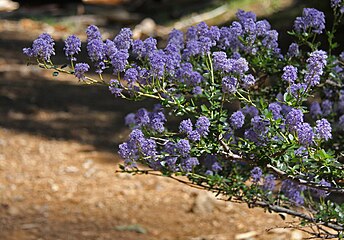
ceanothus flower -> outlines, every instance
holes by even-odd
[[[275,182],[276,178],[272,174],[268,174],[268,175],[264,177],[264,180],[262,188],[265,191],[273,191],[275,187]]]
[[[246,115],[253,117],[258,115],[259,113],[258,109],[256,107],[252,106],[250,106],[246,105],[245,107],[240,110]]]
[[[185,63],[182,63],[179,69],[177,69],[175,76],[179,81],[188,85],[195,86],[197,86],[203,79],[202,75],[198,72],[197,71],[193,71],[193,67],[191,63],[187,62],[183,62]]]
[[[211,169],[212,171],[216,173],[222,170],[222,167],[220,163],[216,161],[212,164]]]
[[[164,123],[164,121],[159,117],[153,117],[150,121],[150,127],[155,131],[161,133],[165,130]]]
[[[224,76],[226,77],[222,78],[222,92],[232,94],[236,92],[237,79],[235,77],[229,76]]]
[[[72,57],[71,59],[72,61],[76,61],[76,58],[73,56],[77,54],[81,51],[81,41],[77,36],[73,35],[71,35],[65,40],[65,44],[64,48],[65,54],[67,57]]]
[[[297,109],[291,109],[287,115],[286,116],[285,121],[291,131],[296,130],[297,126],[303,123],[303,114],[301,110]]]
[[[321,105],[322,105],[323,115],[323,116],[327,116],[331,114],[332,112],[333,104],[334,103],[327,99],[323,101]]]
[[[130,47],[132,43],[132,31],[128,28],[122,28],[118,34],[114,39],[113,41],[118,50],[128,50]]]
[[[323,114],[320,106],[319,102],[315,101],[311,103],[310,108],[310,113],[313,118],[317,118],[317,117],[322,115]]]
[[[287,179],[282,182],[281,190],[285,195],[287,197],[293,202],[297,205],[303,205],[304,201],[304,196],[303,198],[302,193],[305,189],[306,191],[306,187],[298,184],[294,182],[291,180]]]
[[[218,45],[219,48],[223,50],[230,49],[234,52],[236,52],[242,44],[238,38],[242,33],[243,29],[242,30],[242,25],[238,22],[234,21],[231,25],[230,27],[224,27],[220,28],[220,37],[217,45]]]
[[[179,131],[182,133],[187,133],[192,131],[192,127],[193,127],[192,123],[190,119],[185,119],[187,120],[182,120],[180,123],[179,127]]]
[[[164,75],[165,66],[166,62],[166,54],[161,50],[156,50],[149,55],[149,62],[150,60],[151,67],[150,71],[153,76],[156,77],[160,78],[161,77]]]
[[[188,59],[193,56],[199,55],[201,51],[199,42],[196,40],[190,40],[186,42],[186,46],[183,51],[183,58]]]
[[[199,162],[197,158],[195,157],[187,157],[189,158],[185,158],[181,160],[181,164],[182,168],[185,172],[191,172],[195,166],[199,165]]]
[[[133,144],[138,144],[143,141],[145,140],[143,132],[139,129],[134,129],[129,135],[129,142]]]
[[[268,30],[269,31],[271,28],[271,27],[270,23],[266,20],[261,20],[256,22],[256,28],[257,36],[264,36]]]
[[[332,8],[336,8],[343,7],[344,6],[344,2],[341,0],[331,0],[331,6]]]
[[[201,138],[201,136],[197,130],[191,130],[193,131],[189,131],[187,134],[188,139],[193,142],[199,141]]]
[[[195,127],[196,125],[196,130],[198,131],[201,136],[207,136],[209,131],[210,122],[208,118],[204,116],[200,116],[196,122]]]
[[[315,130],[316,134],[319,139],[324,139],[326,141],[331,138],[332,138],[332,134],[331,133],[332,129],[330,124],[327,119],[316,120],[316,126]]]
[[[305,83],[293,83],[295,84],[291,84],[290,87],[289,86],[287,90],[293,97],[298,98],[299,98],[300,95],[304,94],[307,89],[308,85]]]
[[[261,134],[267,132],[268,130],[267,128],[269,124],[269,121],[265,120],[259,116],[254,116],[251,120],[251,124],[253,129],[257,134]]]
[[[233,72],[240,74],[242,74],[248,71],[249,69],[247,60],[244,58],[240,57],[239,59],[235,59],[232,63],[233,64],[232,69]]]
[[[138,126],[144,126],[149,124],[150,122],[149,112],[144,108],[142,108],[138,110],[135,116],[135,121]]]
[[[300,147],[294,151],[295,156],[302,157],[308,157],[308,151],[306,147],[302,146]]]
[[[129,84],[132,84],[136,82],[138,78],[138,74],[139,74],[136,68],[130,68],[126,70],[123,78],[124,80],[128,81]]]
[[[156,142],[152,139],[144,139],[139,143],[140,145],[141,154],[144,156],[154,157],[157,153],[156,146],[157,148]]]
[[[96,39],[101,40],[102,38],[101,34],[98,27],[94,25],[89,25],[91,26],[87,27],[86,31],[87,39],[88,42],[94,39]]]
[[[217,51],[219,52],[213,52],[213,62],[214,70],[218,71],[217,70],[225,72],[230,72],[232,69],[231,61],[228,60],[227,55],[226,53],[222,51]]]
[[[312,188],[312,191],[313,195],[319,198],[323,198],[327,197],[330,193],[328,191],[316,188]],[[327,182],[326,180],[322,179],[322,180],[318,182],[318,185],[325,187],[331,187],[331,183]]]
[[[48,60],[50,59],[51,55],[55,55],[55,52],[54,47],[55,43],[51,36],[47,33],[42,33],[37,39],[33,41],[32,48],[25,48],[23,49],[23,53],[29,57],[35,57],[49,61]]]
[[[268,107],[268,109],[272,112],[274,120],[275,119],[282,118],[281,112],[282,108],[279,104],[275,102],[276,103],[270,103]]]
[[[278,47],[278,32],[275,30],[270,30],[266,32],[265,36],[262,41],[262,45],[268,49],[272,50],[275,53],[279,53],[280,51],[280,49]]]
[[[113,66],[113,72],[115,75],[119,73],[120,72],[124,71],[126,65],[128,60],[129,56],[128,52],[124,50],[119,50],[121,51],[118,51],[110,57],[112,68]]]
[[[135,115],[134,113],[130,113],[126,115],[125,118],[125,125],[129,126],[133,126],[136,125]]]
[[[319,34],[323,33],[322,32],[325,28],[325,17],[324,13],[313,8],[304,8],[303,11],[302,17],[297,17],[294,23],[294,28],[296,32],[307,32],[308,29],[311,29],[313,33]]]
[[[231,125],[234,129],[238,129],[242,127],[244,124],[245,117],[243,113],[241,111],[237,111],[235,112],[231,115],[230,120]]]
[[[297,43],[294,43],[290,44],[290,45],[288,49],[287,56],[292,57],[298,57],[300,55],[299,46]]]
[[[116,96],[117,97],[121,96],[121,92],[124,90],[121,88],[121,86],[120,82],[116,79],[111,79],[109,83],[109,88],[110,92]]]
[[[343,115],[341,116],[340,117],[338,122],[338,126],[342,129],[344,129],[344,115]]]
[[[199,86],[195,86],[192,91],[192,92],[194,96],[199,95],[201,95],[203,93],[203,89]]]
[[[312,128],[309,123],[302,123],[298,125],[296,129],[297,134],[299,143],[304,146],[308,146],[312,144],[314,137],[314,133]]]
[[[283,67],[284,74],[283,72],[282,79],[284,80],[291,84],[293,84],[296,80],[298,78],[297,74],[298,70],[296,67],[290,65]]]
[[[189,155],[191,148],[189,141],[185,139],[180,139],[182,140],[179,140],[176,146],[178,153],[183,157],[187,157]]]
[[[245,88],[249,88],[249,87],[254,85],[256,81],[255,77],[251,74],[247,74],[249,75],[245,75],[242,79],[243,83],[243,87]]]
[[[88,64],[86,63],[77,63],[75,66],[74,71],[74,75],[80,80],[85,80],[85,73],[88,72],[89,68],[90,68]]]
[[[262,177],[262,171],[260,167],[255,167],[251,170],[251,174],[252,182],[254,183],[258,183]]]
[[[173,44],[175,46],[179,49],[182,49],[184,46],[184,39],[183,32],[179,30],[173,29],[169,34],[168,43],[167,45]]]
[[[320,82],[320,77],[323,73],[323,68],[326,66],[327,62],[327,55],[325,51],[321,50],[318,50],[311,53],[309,58],[307,60],[307,71],[304,78],[306,83],[312,85],[310,86],[315,86],[319,84]]]

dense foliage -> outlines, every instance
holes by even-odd
[[[149,170],[138,170],[139,163],[170,177],[181,175],[188,177],[190,185],[204,188],[218,193],[234,201],[245,202],[252,206],[259,206],[272,211],[293,215],[302,219],[302,224],[316,226],[311,233],[317,237],[332,238],[342,238],[344,233],[344,168],[343,164],[344,102],[343,78],[344,74],[344,51],[338,57],[332,53],[340,46],[334,42],[336,29],[344,13],[343,0],[331,0],[335,22],[327,32],[324,13],[312,8],[304,8],[302,16],[295,18],[294,29],[288,33],[294,37],[295,42],[291,43],[288,52],[283,55],[278,44],[278,32],[272,29],[268,21],[258,20],[253,12],[237,11],[237,20],[228,27],[207,26],[204,22],[188,29],[185,34],[177,30],[171,32],[165,48],[158,48],[156,39],[150,37],[144,40],[133,40],[131,29],[123,28],[113,40],[103,40],[98,28],[92,25],[87,28],[87,51],[92,67],[87,63],[77,62],[77,55],[81,50],[81,40],[73,35],[65,40],[64,52],[70,61],[70,65],[56,66],[50,57],[55,54],[53,38],[45,32],[35,40],[31,48],[25,48],[24,52],[41,67],[75,75],[82,83],[106,85],[114,96],[137,101],[152,97],[161,103],[148,110],[142,108],[126,117],[125,122],[132,130],[127,141],[119,145],[119,153],[124,160],[123,171],[134,173],[149,173]],[[327,35],[329,48],[324,49],[318,40],[319,35]],[[87,74],[92,68],[100,76],[96,79]],[[112,73],[112,80],[103,80],[104,73]],[[167,123],[171,118],[174,124]]]

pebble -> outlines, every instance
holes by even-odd
[[[189,240],[227,240],[229,239],[225,236],[221,235],[210,235],[206,236],[201,236],[189,238]]]
[[[51,184],[51,189],[53,192],[57,192],[59,190],[59,186],[56,184]]]
[[[8,214],[11,216],[15,216],[19,215],[20,211],[19,209],[13,206],[9,206],[8,210]]]
[[[84,174],[84,177],[87,178],[89,178],[97,171],[96,168],[92,168],[88,169]]]
[[[85,169],[89,169],[93,164],[93,160],[91,159],[87,159],[82,165],[83,168]]]
[[[31,223],[26,223],[28,224],[24,224],[20,227],[24,230],[28,230],[31,229],[36,228],[40,225],[39,224]]]
[[[251,231],[249,232],[243,233],[235,235],[235,240],[253,240],[256,235],[257,237],[258,233],[255,231]]]
[[[290,240],[302,240],[303,238],[303,234],[299,231],[292,231],[291,235]]]
[[[200,214],[212,213],[214,209],[215,205],[216,198],[210,193],[206,192],[199,192],[194,201],[194,203],[191,210],[193,213]]]
[[[67,167],[63,170],[67,173],[75,173],[79,171],[79,169],[75,166],[69,166]]]

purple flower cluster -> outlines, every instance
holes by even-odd
[[[275,179],[274,175],[270,174],[266,176],[265,175],[263,184],[262,188],[263,190],[268,192],[269,191],[273,191],[275,187],[275,183],[276,177]]]
[[[72,62],[73,61],[76,61],[75,55],[79,53],[81,50],[81,41],[77,36],[73,35],[70,35],[65,41],[65,46],[64,48],[65,54],[67,57],[71,57]]]
[[[320,139],[324,139],[326,141],[332,138],[332,134],[331,133],[332,129],[330,124],[327,119],[316,120],[316,129],[315,129],[317,137]]]
[[[157,162],[155,157],[157,153],[157,146],[156,142],[152,139],[145,137],[142,131],[138,129],[134,129],[129,136],[129,140],[119,145],[119,149],[118,153],[124,160],[127,167],[137,167],[137,161],[141,156],[149,158],[148,162],[150,166],[154,169],[159,169],[161,165]]]
[[[55,43],[51,36],[47,33],[43,33],[35,40],[34,40],[31,48],[25,48],[23,49],[23,53],[29,57],[34,57],[48,61],[52,55],[55,55],[55,52],[54,47]]]
[[[315,86],[319,84],[320,82],[320,77],[323,73],[323,70],[327,63],[327,55],[325,51],[319,50],[311,53],[309,58],[307,60],[307,73],[306,73],[304,78],[306,83],[312,85],[310,86]]]
[[[254,183],[258,183],[262,177],[263,172],[262,171],[260,167],[255,167],[251,170],[251,174],[252,182]]]
[[[274,119],[278,119],[283,117],[281,113],[282,109],[283,108],[279,105],[281,104],[279,104],[275,102],[276,103],[270,103],[268,107],[268,109],[272,112],[273,116]]]
[[[304,198],[302,194],[303,191],[306,190],[306,187],[298,184],[294,182],[291,180],[284,180],[282,183],[281,190],[289,200],[293,202],[297,205],[303,205],[304,203]]]
[[[320,106],[319,102],[315,101],[311,103],[310,108],[310,113],[313,118],[317,118],[317,117],[322,115],[323,114]]]
[[[299,46],[297,43],[294,43],[290,44],[290,45],[288,49],[287,56],[292,57],[298,57],[300,55]]]
[[[301,110],[296,109],[292,109],[286,116],[286,120],[285,121],[288,126],[289,130],[292,131],[296,130],[299,125],[303,123],[303,114]]]
[[[166,121],[166,118],[164,114],[160,109],[156,109],[152,112],[148,112],[145,108],[140,108],[136,113],[136,114],[131,113],[126,116],[125,121],[126,125],[127,125],[133,128],[143,128],[148,129],[154,132],[162,133],[165,129],[164,125]],[[116,84],[113,91],[118,91],[122,89],[116,89]]]
[[[187,134],[188,139],[193,142],[199,141],[202,138],[200,137],[204,137],[208,135],[210,123],[209,119],[203,116],[201,116],[196,122],[195,126],[196,128],[197,129],[193,130],[193,125],[190,119],[183,120],[180,122],[179,129],[180,132],[183,133]]]
[[[226,77],[222,78],[222,89],[223,93],[227,93],[232,94],[236,92],[237,83],[237,79],[234,77],[228,76],[224,76]]]
[[[297,124],[296,130],[298,138],[299,143],[304,146],[308,146],[312,144],[314,137],[314,133],[312,128],[309,123],[302,123],[298,125]]]
[[[339,11],[342,15],[344,12],[344,4],[343,0],[331,0],[331,7],[335,9],[339,9]]]
[[[193,70],[193,67],[191,63],[185,62],[187,63],[182,63],[180,67],[176,72],[176,78],[182,83],[192,86],[196,86],[201,83],[201,82],[203,79],[202,75],[198,72]]]
[[[312,191],[313,195],[319,198],[324,198],[328,196],[329,194],[329,192],[328,191],[316,188],[312,188]],[[331,183],[327,182],[326,180],[322,179],[322,180],[318,182],[318,185],[325,187],[331,187]]]
[[[331,114],[332,112],[333,106],[333,102],[327,99],[323,101],[321,105],[322,109],[322,112],[323,116],[327,116]]]
[[[298,78],[297,73],[297,68],[290,65],[283,67],[284,74],[283,72],[282,79],[284,80],[291,84],[293,84],[296,80]]]
[[[201,136],[204,137],[202,136],[207,136],[209,132],[210,122],[208,118],[204,116],[202,116],[198,118],[195,125],[196,127],[196,129]]]
[[[75,66],[74,71],[74,75],[80,80],[85,80],[85,73],[88,72],[89,68],[89,65],[86,63],[77,63]]]
[[[243,113],[241,111],[237,111],[233,113],[230,118],[230,122],[231,126],[235,129],[237,129],[241,128],[244,124],[245,117]]]
[[[302,17],[297,17],[294,23],[294,28],[296,32],[307,32],[308,30],[312,30],[312,32],[317,34],[321,34],[325,28],[325,17],[324,13],[313,8],[304,8],[303,11]]]

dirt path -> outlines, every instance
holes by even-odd
[[[217,201],[204,192],[194,190],[168,179],[149,176],[132,176],[114,173],[118,159],[116,155],[106,152],[98,151],[92,146],[72,141],[48,139],[44,137],[1,128],[0,133],[0,203],[0,239],[121,239],[125,240],[146,239],[234,239],[237,234],[256,231],[258,235],[257,239],[290,239],[291,234],[297,234],[287,230],[280,230],[271,234],[263,231],[268,228],[283,224],[277,215],[264,214],[261,210],[249,210],[245,206]],[[115,230],[119,226],[126,226],[136,224],[148,232],[144,233]],[[132,229],[139,231],[137,226]],[[201,236],[205,238],[191,238]]]

